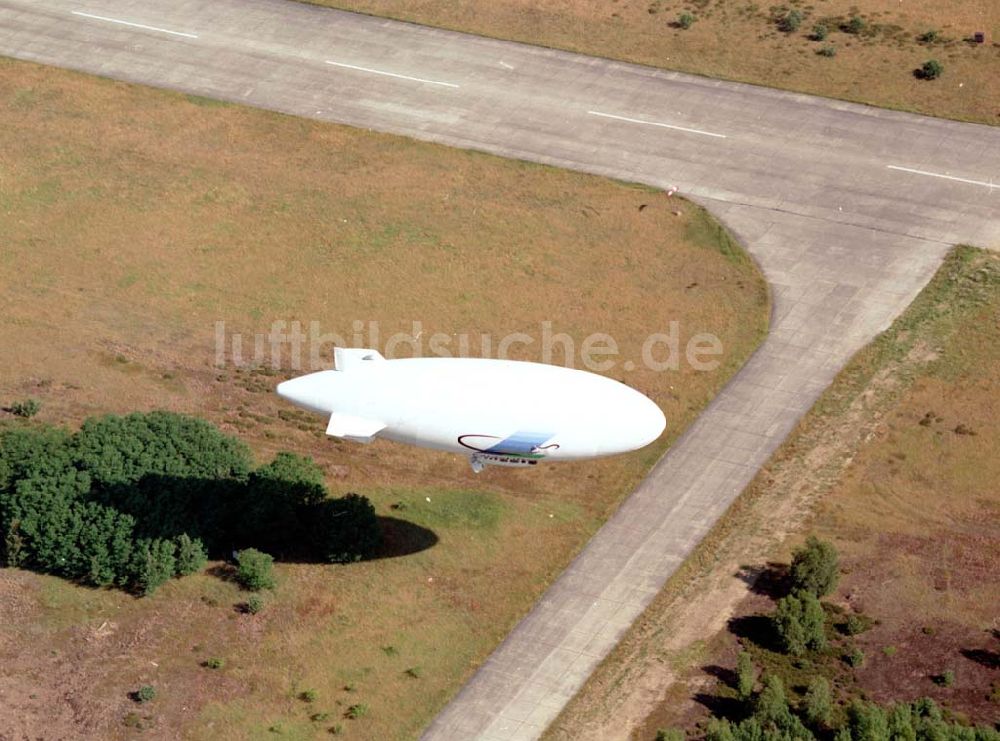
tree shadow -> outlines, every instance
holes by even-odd
[[[731,618],[728,622],[727,627],[734,636],[751,642],[758,647],[772,651],[781,651],[774,631],[772,621],[768,616],[761,614],[756,614]]]
[[[986,649],[961,649],[960,652],[964,657],[989,669],[995,670],[1000,668],[1000,653]]]
[[[741,566],[735,575],[747,584],[753,593],[778,599],[789,593],[790,572],[788,564],[769,562],[765,566],[747,565]]]
[[[709,693],[700,692],[694,694],[693,699],[707,709],[708,709],[712,716],[718,718],[724,718],[731,721],[739,721],[746,715],[744,703],[736,698],[709,694]]]
[[[736,690],[737,684],[737,677],[736,672],[732,669],[716,665],[703,665],[700,669],[709,675],[714,677],[725,685]]]

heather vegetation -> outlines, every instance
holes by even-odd
[[[739,621],[734,628],[743,643],[732,679],[718,687],[718,696],[706,701],[714,715],[691,734],[706,741],[809,741],[828,738],[837,741],[1000,741],[1000,733],[994,727],[969,725],[927,696],[909,702],[879,703],[871,700],[855,687],[854,673],[865,663],[864,653],[854,642],[854,637],[871,627],[873,620],[857,613],[846,613],[836,605],[822,603],[819,598],[832,592],[839,578],[838,553],[832,544],[812,536],[795,553],[786,573],[780,566],[765,576],[769,588],[778,597],[773,614]]]
[[[270,556],[257,548],[287,559],[340,562],[360,559],[372,553],[381,539],[372,504],[354,493],[339,499],[328,498],[321,471],[311,459],[281,452],[270,462],[255,469],[248,447],[201,419],[163,412],[89,418],[75,434],[52,426],[11,425],[0,431],[0,563],[55,574],[90,585],[123,587],[145,596],[169,579],[201,570],[210,554],[222,558],[241,548],[240,565],[252,590],[270,586]]]

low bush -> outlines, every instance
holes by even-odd
[[[695,16],[689,13],[681,13],[676,22],[676,26],[685,30],[690,29],[696,19]]]
[[[41,409],[41,403],[37,400],[29,397],[28,399],[17,401],[12,404],[9,409],[11,413],[19,417],[26,418],[34,417]]]
[[[855,35],[859,35],[865,31],[867,27],[867,24],[865,20],[859,16],[854,15],[842,26],[842,30],[847,33]]]
[[[224,660],[220,658],[216,657],[211,657],[203,662],[202,665],[203,667],[211,669],[216,670],[223,668],[224,664]]]
[[[937,59],[932,59],[925,62],[921,67],[918,75],[921,79],[928,80],[934,80],[940,77],[944,69],[943,65]]]
[[[955,679],[954,671],[950,670],[947,670],[934,677],[935,683],[943,687],[950,687],[954,685]]]
[[[242,587],[251,591],[259,591],[265,589],[272,589],[275,585],[273,570],[273,557],[252,547],[238,552],[236,556],[237,565],[236,572],[236,579]]]
[[[655,741],[685,741],[685,730],[678,728],[670,728],[668,729],[658,729],[655,736]]]
[[[865,661],[865,653],[859,648],[854,648],[843,657],[846,663],[853,668],[858,668],[862,667]]]
[[[787,33],[793,33],[799,29],[803,20],[803,16],[800,10],[792,9],[779,18],[778,22],[778,26],[781,31]]]
[[[152,701],[156,696],[156,692],[154,687],[150,685],[142,685],[134,694],[134,700],[140,703],[144,703]]]
[[[813,28],[811,35],[811,39],[815,41],[823,41],[829,36],[829,27],[823,23],[818,23]]]
[[[244,604],[245,612],[252,615],[255,615],[259,613],[264,609],[265,603],[262,597],[256,594],[254,594],[249,596]]]
[[[346,716],[351,719],[358,719],[368,714],[369,710],[368,705],[359,703],[349,706],[346,712]]]
[[[304,702],[311,703],[315,702],[318,698],[318,694],[316,690],[312,689],[307,689],[299,693],[299,699]]]
[[[831,58],[835,56],[837,52],[835,47],[827,45],[820,48],[817,52],[817,54],[824,57]]]

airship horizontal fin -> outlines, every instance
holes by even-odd
[[[385,429],[386,425],[380,421],[354,416],[335,413],[331,415],[326,431],[326,435],[344,438],[357,442],[368,443],[372,441],[377,433]]]
[[[347,371],[359,366],[366,362],[376,362],[385,360],[383,356],[376,350],[359,348],[340,348],[338,347],[334,349],[335,368],[338,371]]]

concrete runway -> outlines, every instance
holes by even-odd
[[[425,739],[536,739],[857,349],[890,323],[926,283],[953,242],[1000,247],[1000,129],[953,122],[690,76],[273,0],[0,0],[0,54],[237,102],[670,188],[708,207],[738,235],[760,264],[774,291],[774,317],[767,341],[435,720]]]

